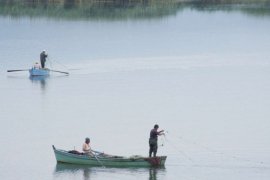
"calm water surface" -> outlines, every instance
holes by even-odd
[[[269,121],[270,115],[270,16],[252,16],[239,11],[200,11],[189,7],[170,15],[156,18],[123,19],[113,20],[61,19],[22,16],[18,17],[0,16],[0,137],[1,148],[0,179],[10,180],[17,179],[89,179],[93,180],[104,179],[142,179],[149,180],[194,179],[228,179],[265,180],[270,178],[270,125]],[[156,122],[168,133],[159,139],[160,145],[158,154],[168,156],[165,168],[106,168],[57,164],[51,146],[69,150],[74,148],[80,150],[85,137],[91,137],[92,148],[109,153],[128,156],[133,155],[147,155],[149,131]],[[27,72],[7,73],[6,69],[23,69],[28,68],[39,59],[39,54],[45,48],[49,54],[48,67],[70,72],[70,77],[55,73],[47,78],[30,78]]]

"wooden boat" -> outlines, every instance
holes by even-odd
[[[32,68],[30,69],[29,70],[30,76],[49,76],[50,72],[50,69],[44,68]]]
[[[153,166],[155,167],[164,166],[167,156],[149,157],[144,157],[136,156],[128,157],[116,156],[104,154],[102,154],[91,156],[82,153],[80,154],[75,154],[70,152],[72,151],[68,151],[57,149],[53,146],[54,153],[56,158],[57,162],[75,164],[84,165],[99,166],[126,167],[149,167]]]

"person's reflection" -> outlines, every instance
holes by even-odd
[[[156,180],[157,178],[156,177],[157,173],[157,169],[155,168],[150,168],[149,171],[149,180]]]
[[[90,180],[90,169],[88,168],[84,168],[83,173],[84,180]]]
[[[82,180],[90,180],[91,171],[91,167],[90,167],[86,165],[79,165],[69,164],[61,163],[57,163],[55,169],[55,175],[66,175],[71,174],[78,173],[83,176]]]
[[[37,83],[40,84],[41,90],[44,91],[46,90],[47,82],[46,81],[48,80],[49,76],[30,76],[29,78],[33,83]]]

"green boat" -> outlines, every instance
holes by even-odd
[[[57,162],[75,164],[84,165],[99,166],[108,167],[106,166],[117,167],[161,167],[165,165],[165,163],[167,156],[147,157],[136,156],[128,157],[110,155],[102,153],[98,153],[94,150],[95,154],[92,156],[87,155],[82,153],[78,153],[75,151],[67,151],[59,149],[56,149],[54,145],[53,148],[56,159]]]

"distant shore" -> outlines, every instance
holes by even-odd
[[[104,0],[100,1],[96,0],[39,0],[35,1],[23,0],[2,0],[0,3],[0,16],[21,17],[43,17],[57,19],[57,18],[64,19],[86,19],[84,20],[92,19],[96,20],[107,19],[134,19],[155,18],[159,18],[174,15],[178,12],[187,9],[193,9],[201,11],[237,11],[254,16],[270,16],[269,6],[270,8],[270,0],[165,0],[140,0],[136,1],[120,0]]]

